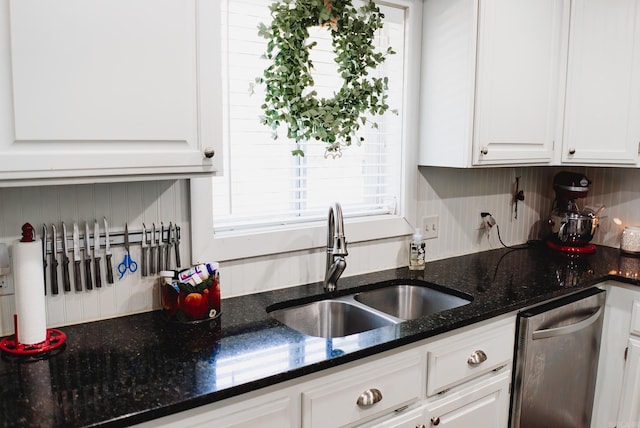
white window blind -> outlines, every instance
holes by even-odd
[[[264,92],[262,86],[256,86],[253,94],[249,87],[268,65],[267,60],[261,58],[266,49],[266,40],[258,36],[258,23],[270,24],[269,0],[221,0],[223,52],[224,176],[213,178],[214,227],[217,232],[240,231],[250,228],[271,227],[326,218],[327,209],[335,200],[341,203],[345,217],[394,214],[400,201],[402,148],[402,122],[403,118],[405,13],[403,8],[378,5],[385,16],[383,29],[376,35],[375,43],[382,52],[390,45],[397,54],[391,56],[371,74],[389,77],[388,103],[391,109],[398,109],[397,115],[389,111],[383,116],[369,117],[378,127],[363,126],[358,136],[364,137],[364,143],[344,149],[341,158],[325,158],[325,145],[316,141],[303,144],[304,157],[291,156],[296,144],[286,139],[286,131],[280,130],[278,140],[272,140],[272,130],[260,122]],[[310,29],[310,38],[319,43],[311,52],[317,96],[332,97],[342,84],[334,59],[328,27]]]

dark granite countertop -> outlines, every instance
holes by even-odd
[[[65,348],[56,355],[34,362],[17,362],[4,356],[0,363],[0,425],[7,427],[30,426],[70,427],[75,426],[125,426],[203,405],[338,365],[529,306],[588,287],[608,279],[613,279],[639,285],[640,258],[622,256],[616,248],[598,247],[595,254],[574,258],[553,256],[546,248],[535,245],[525,250],[502,249],[430,262],[418,278],[471,294],[475,298],[470,304],[430,316],[341,338],[325,339],[303,335],[270,318],[264,309],[273,304],[294,299],[306,299],[322,294],[322,285],[318,283],[223,300],[220,322],[187,327],[166,322],[159,311],[60,328],[69,336]],[[368,284],[414,278],[417,273],[401,268],[340,279],[340,292],[351,292]]]

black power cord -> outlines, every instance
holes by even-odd
[[[497,231],[499,242],[506,248],[514,250],[526,249],[529,248],[529,243],[524,244],[520,246],[509,246],[504,243],[501,238],[499,226],[491,214],[487,212],[481,212],[481,216],[486,227],[490,228],[495,226]]]

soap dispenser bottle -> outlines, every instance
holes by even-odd
[[[409,270],[425,270],[425,246],[426,246],[419,228],[416,228],[414,233],[410,242],[409,251]]]

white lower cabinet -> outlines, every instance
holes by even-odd
[[[264,428],[299,428],[298,404],[288,390],[262,394],[255,398],[238,397],[221,402],[203,406],[137,425],[139,427],[154,428],[158,427],[169,428],[179,428],[232,427],[249,427],[254,426]]]
[[[640,427],[640,287],[618,283],[606,283],[607,299],[603,329],[603,337],[601,345],[591,428]]]
[[[410,355],[386,359],[350,370],[344,373],[337,373],[324,379],[322,385],[302,392],[302,428],[324,428],[334,426],[344,426],[369,420],[380,414],[391,412],[421,398],[422,385],[419,381],[422,377],[422,362],[419,353],[410,353]]]
[[[637,338],[629,338],[626,356],[625,374],[622,386],[622,390],[620,408],[618,415],[618,427],[636,427],[640,426],[640,340]]]
[[[257,391],[144,423],[140,427],[200,427],[208,426],[225,427],[255,426],[281,428],[292,427],[315,428],[352,427],[401,428],[422,428],[430,426],[507,428],[508,419],[510,378],[515,334],[515,314],[483,322],[400,348]]]
[[[426,406],[425,411],[426,426],[437,426],[447,428],[484,428],[507,427],[510,395],[511,370],[505,370],[495,376],[472,385],[441,399],[435,400]]]

